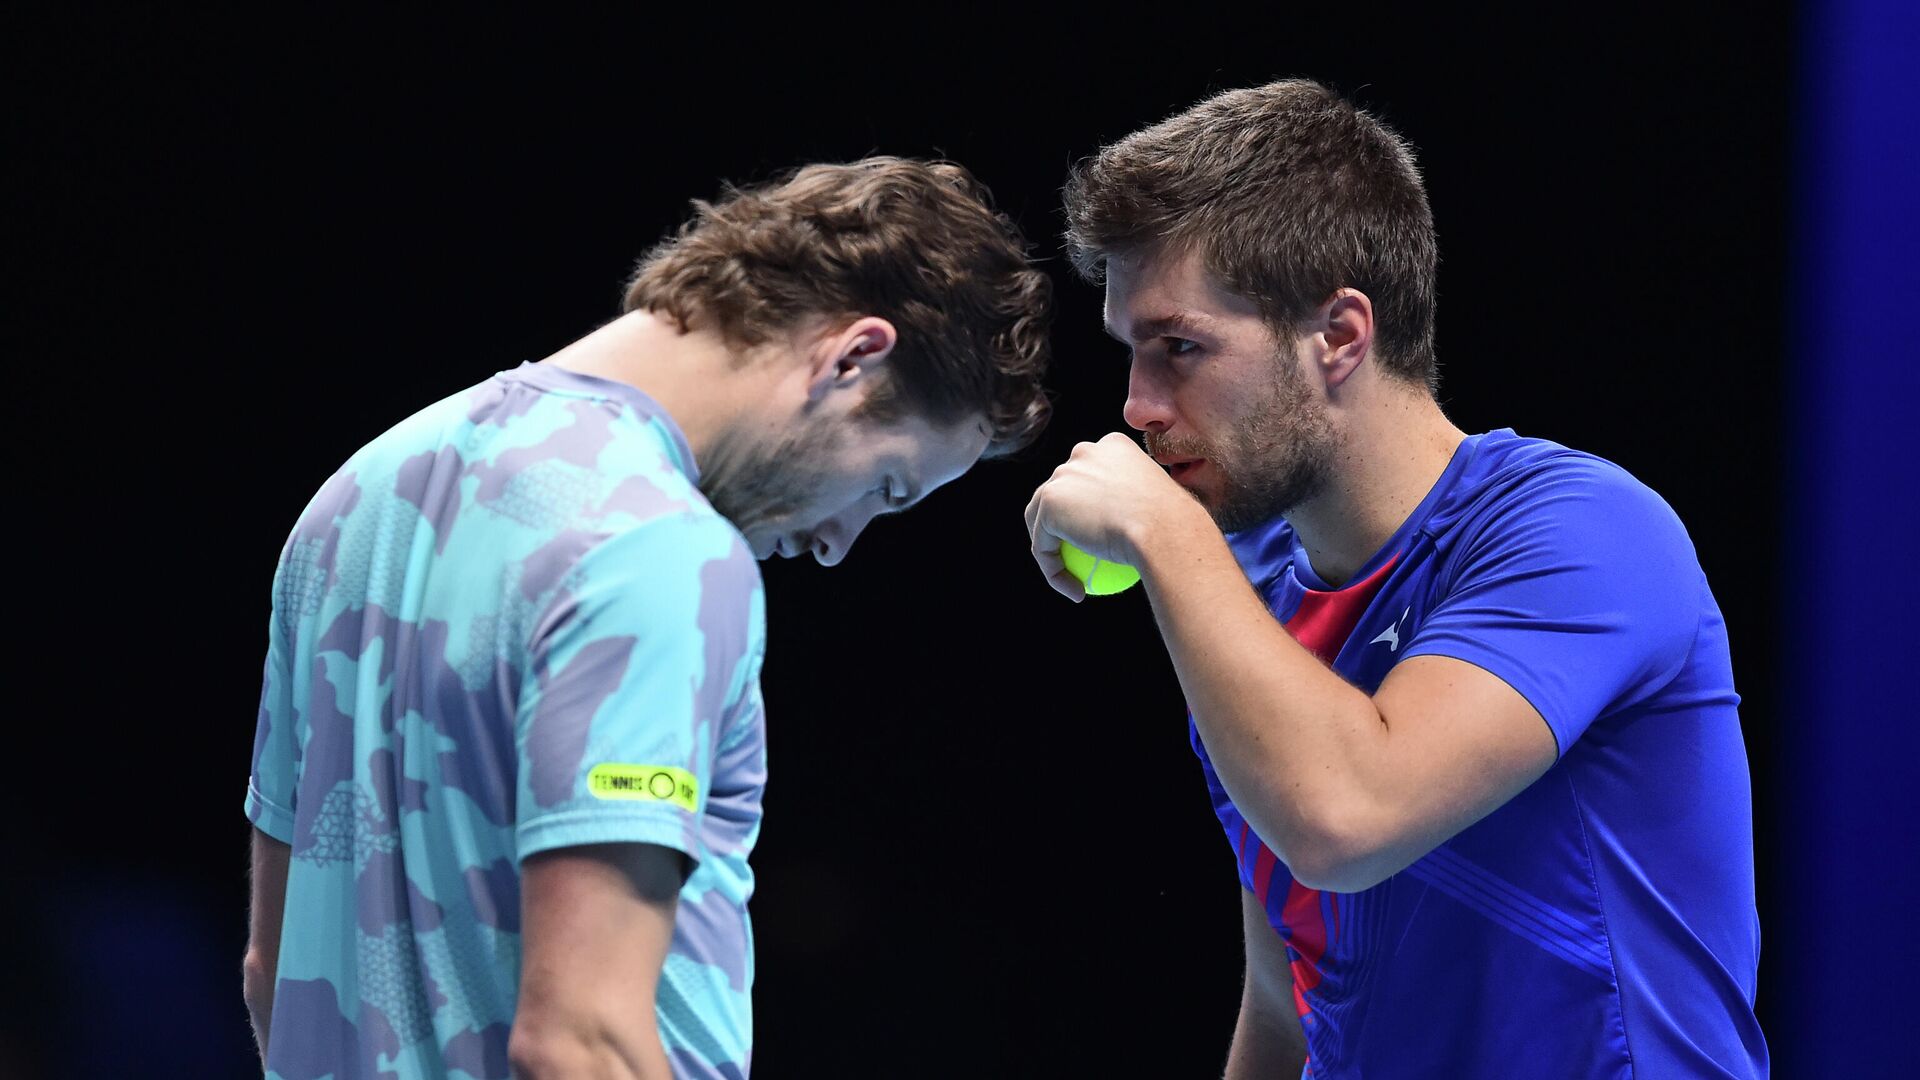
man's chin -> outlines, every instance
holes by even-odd
[[[1267,504],[1252,504],[1249,500],[1213,497],[1199,499],[1222,533],[1233,534],[1271,523],[1284,515],[1283,509]]]
[[[1186,483],[1180,480],[1174,481],[1209,514],[1218,524],[1221,520],[1223,507],[1225,502],[1220,492],[1203,485]]]

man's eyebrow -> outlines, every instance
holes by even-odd
[[[1206,333],[1206,324],[1204,320],[1185,313],[1174,313],[1138,321],[1133,327],[1134,337],[1132,342],[1115,331],[1111,324],[1103,323],[1103,328],[1108,335],[1125,344],[1131,344],[1164,336],[1191,336]]]

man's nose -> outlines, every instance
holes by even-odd
[[[1170,397],[1163,382],[1148,364],[1135,360],[1130,366],[1127,398],[1123,408],[1123,418],[1131,427],[1141,431],[1160,432],[1171,426],[1173,419]]]
[[[871,510],[856,509],[847,511],[827,521],[814,533],[813,542],[816,561],[823,566],[834,566],[844,559],[859,536],[875,515]]]

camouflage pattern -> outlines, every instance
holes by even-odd
[[[750,1060],[750,850],[758,834],[766,757],[759,677],[764,647],[764,599],[757,566],[739,533],[703,499],[686,439],[657,403],[633,387],[529,363],[421,411],[367,445],[321,488],[295,526],[279,562],[246,812],[257,828],[293,846],[270,1040],[269,1076],[289,1080],[384,1076],[504,1078],[520,967],[519,861],[540,850],[600,842],[651,842],[692,858],[657,999],[658,1029],[680,1077],[745,1077]],[[596,765],[684,769],[692,786],[658,798],[641,784],[612,796],[587,780]]]

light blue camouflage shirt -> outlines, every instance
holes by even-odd
[[[695,864],[680,896],[672,949],[660,977],[656,1013],[660,1035],[680,1077],[745,1077],[750,1057],[751,934],[746,907],[754,883],[746,860],[758,833],[765,772],[764,721],[759,682],[765,635],[760,571],[740,534],[696,491],[697,470],[684,436],[656,402],[631,386],[529,363],[421,411],[364,447],[314,496],[279,560],[246,813],[260,830],[292,846],[270,1037],[269,1076],[289,1080],[385,1076],[504,1078],[520,968],[519,860],[542,850],[602,842],[649,842],[685,852]]]

